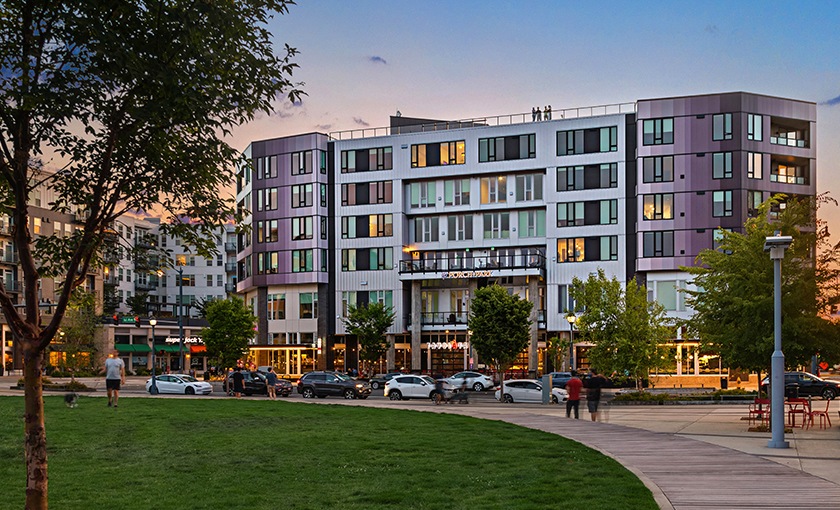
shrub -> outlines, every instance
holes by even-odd
[[[636,391],[634,392],[622,393],[615,396],[614,401],[623,402],[629,401],[646,402],[664,402],[670,400],[674,400],[672,396],[665,394],[658,393],[640,392]]]

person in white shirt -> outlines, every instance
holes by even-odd
[[[117,407],[119,395],[120,386],[125,383],[125,366],[117,351],[113,351],[105,362],[106,380],[106,385],[108,401],[108,407]]]

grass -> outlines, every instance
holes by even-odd
[[[66,408],[61,397],[45,397],[49,459],[50,507],[65,509],[148,509],[159,508],[222,509],[490,509],[575,509],[580,508],[657,509],[650,492],[636,477],[613,460],[566,438],[501,422],[485,421],[461,416],[410,411],[307,404],[278,401],[242,401],[218,399],[121,399],[118,410],[106,407],[104,398],[80,397],[77,409]],[[24,507],[23,398],[0,396],[0,490],[5,508]]]

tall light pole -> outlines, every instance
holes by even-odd
[[[765,241],[764,250],[770,252],[770,257],[774,264],[774,351],[771,358],[771,439],[768,443],[768,448],[789,448],[789,443],[784,438],[784,375],[785,365],[782,344],[781,329],[782,325],[781,302],[781,262],[784,257],[784,253],[793,241],[791,236],[783,236],[777,231],[774,236],[766,237]]]
[[[156,383],[156,379],[155,366],[156,362],[155,357],[155,327],[157,322],[156,318],[152,317],[149,321],[152,330],[151,361],[151,383],[149,391],[151,395],[155,395],[159,393]]]
[[[566,318],[570,325],[570,343],[568,363],[567,369],[570,371],[574,369],[573,363],[574,343],[574,325],[576,321],[576,317],[574,314],[570,314],[566,316]]]
[[[179,294],[178,315],[179,337],[179,373],[184,373],[184,351],[183,314],[183,288],[184,284],[183,273],[183,266],[178,267]]]

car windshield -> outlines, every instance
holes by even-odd
[[[427,383],[431,385],[435,385],[436,384],[435,380],[428,376],[421,376],[420,378]]]
[[[198,380],[197,379],[193,377],[188,375],[183,375],[185,376],[180,376],[181,379],[186,382],[198,382]]]
[[[334,375],[339,379],[345,381],[352,380],[352,378],[342,373],[335,373]]]

